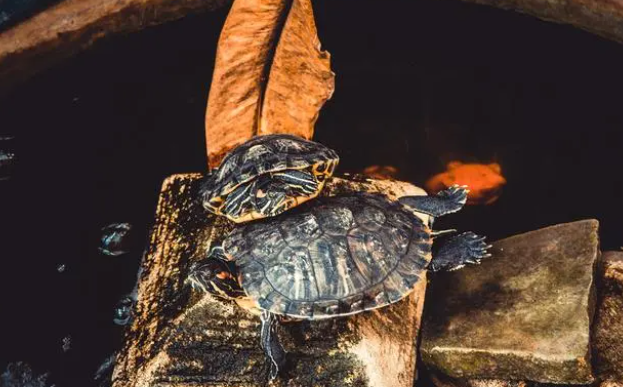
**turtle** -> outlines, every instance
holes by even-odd
[[[261,345],[271,362],[270,379],[274,378],[285,361],[285,353],[275,332],[279,319],[316,320],[351,315],[378,308],[397,302],[411,293],[425,271],[456,270],[467,264],[478,264],[482,258],[490,256],[484,237],[468,232],[451,237],[432,255],[433,238],[456,230],[432,231],[433,218],[461,210],[466,201],[468,190],[463,186],[453,186],[433,196],[404,196],[392,201],[384,195],[361,192],[338,196],[318,198],[280,216],[236,226],[207,256],[192,267],[188,279],[193,288],[227,299],[234,299],[239,305],[262,317]]]
[[[340,159],[336,152],[322,144],[291,135],[283,134],[275,134],[254,137],[234,149],[226,155],[219,167],[208,174],[201,186],[200,195],[203,206],[208,211],[218,215],[222,215],[237,223],[274,216],[315,197],[321,192],[327,178],[331,176]]]

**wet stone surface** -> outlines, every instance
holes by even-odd
[[[453,377],[468,379],[530,380],[547,383],[574,384],[588,384],[592,382],[589,342],[589,332],[594,306],[594,270],[598,252],[598,221],[586,220],[549,227],[495,242],[491,251],[493,256],[479,266],[467,267],[459,271],[439,274],[432,278],[432,284],[427,299],[436,301],[427,304],[423,324],[423,336],[420,350],[423,360],[427,365]]]
[[[604,381],[603,387],[607,381],[616,382],[623,387],[623,252],[604,252],[601,258],[599,292],[598,291],[599,305],[597,309],[593,329],[593,350],[595,370],[599,379]]]

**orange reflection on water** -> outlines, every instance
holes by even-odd
[[[453,161],[447,164],[447,171],[433,176],[425,183],[425,187],[429,193],[433,194],[438,192],[455,184],[468,186],[470,190],[468,197],[467,204],[473,205],[480,204],[490,204],[497,200],[501,193],[501,188],[506,184],[506,180],[501,173],[501,166],[497,163],[486,164],[472,163],[463,163],[459,161]]]
[[[379,179],[395,179],[398,173],[398,169],[396,167],[388,165],[381,166],[377,165],[367,167],[363,170],[363,174],[369,177]]]

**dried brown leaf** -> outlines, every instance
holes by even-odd
[[[290,133],[307,138],[311,138],[320,107],[333,93],[333,74],[330,70],[328,53],[320,51],[310,0],[235,0],[219,39],[216,62],[206,116],[206,139],[208,150],[209,165],[212,169],[219,164],[225,154],[234,147],[254,136],[275,133]]]
[[[334,74],[330,69],[330,56],[328,52],[320,50],[320,42],[318,38],[311,4],[311,0],[294,0],[275,54],[269,77],[258,134],[283,133],[293,134],[309,139],[313,136],[315,123],[323,103],[330,98],[334,90]]]

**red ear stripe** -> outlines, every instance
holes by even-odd
[[[222,271],[217,274],[216,273],[216,277],[222,280],[229,279],[233,279],[232,275],[229,273],[225,271]]]

